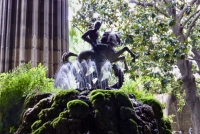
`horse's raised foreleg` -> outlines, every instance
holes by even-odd
[[[113,61],[113,62],[122,61],[124,62],[125,70],[124,72],[128,71],[128,66],[126,62],[125,56],[121,56],[123,57],[119,57],[114,60]]]
[[[135,63],[135,58],[136,58],[135,54],[127,47],[125,47],[115,53],[115,57],[119,57],[120,55],[126,51],[131,55],[133,63],[134,61]]]

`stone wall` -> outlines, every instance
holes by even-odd
[[[181,128],[180,130],[178,129],[178,125],[176,120],[177,116],[173,118],[174,123],[172,123],[172,129],[173,131],[180,131],[181,130],[183,133],[184,134],[189,134],[189,128],[192,127],[191,119],[190,118],[190,114],[187,106],[184,106],[182,111],[178,116],[180,123],[180,128]],[[176,115],[176,113],[174,113],[178,111],[174,110],[174,107],[172,105],[174,104],[171,104],[168,113],[169,111],[169,115],[173,115],[172,114]]]
[[[156,99],[160,101],[165,107],[165,110],[164,108],[163,113],[167,116],[174,115],[173,120],[172,126],[172,130],[173,130],[175,134],[180,134],[182,133],[179,133],[180,131],[184,132],[182,134],[189,134],[189,128],[193,126],[192,125],[190,117],[191,117],[188,107],[185,105],[182,110],[182,112],[178,112],[177,100],[179,100],[173,95],[169,94],[165,93],[167,94],[162,94],[156,95]],[[177,133],[175,133],[176,131]]]
[[[68,51],[68,0],[0,0],[0,73],[8,71],[12,69],[22,63],[31,61],[33,66],[37,66],[38,63],[41,63],[48,67],[48,76],[51,77],[54,75],[61,61],[61,56],[64,52]]]

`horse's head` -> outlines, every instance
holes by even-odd
[[[121,45],[121,42],[119,33],[110,31],[111,32],[106,32],[104,33],[102,38],[101,41],[103,44],[109,44],[113,46],[114,47]]]

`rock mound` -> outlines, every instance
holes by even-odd
[[[138,102],[135,100],[134,95],[128,95],[122,91],[118,90],[94,90],[90,92],[86,91],[80,92],[76,90],[63,90],[55,96],[51,96],[40,100],[33,107],[33,103],[30,103],[32,107],[27,109],[24,113],[21,124],[18,129],[15,133],[18,134],[30,133],[37,134],[171,134],[171,127],[170,122],[164,119],[161,106],[158,102],[152,99],[146,99],[142,101],[145,103]],[[29,104],[28,102],[25,104]]]

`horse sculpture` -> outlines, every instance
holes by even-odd
[[[119,34],[115,32],[105,32],[102,37],[101,42],[98,46],[97,44],[97,48],[100,52],[100,53],[93,50],[89,50],[83,51],[79,54],[78,55],[74,53],[70,52],[67,52],[62,55],[62,59],[63,63],[69,62],[69,57],[74,56],[76,56],[78,60],[80,63],[84,60],[90,60],[95,61],[97,68],[97,70],[100,74],[101,72],[101,63],[106,60],[109,60],[111,63],[119,61],[123,61],[124,63],[125,71],[129,70],[126,62],[125,56],[120,56],[126,51],[132,56],[132,60],[134,63],[135,59],[135,54],[127,47],[126,46],[124,47],[120,50],[117,51],[113,48],[116,46],[121,44],[121,41],[119,37]]]
[[[68,58],[71,56],[76,56],[78,57],[78,61],[81,62],[82,60],[86,60],[90,59],[95,61],[97,63],[101,62],[105,60],[109,60],[111,63],[119,61],[123,61],[125,66],[125,71],[129,70],[128,69],[127,62],[126,64],[125,56],[120,56],[126,51],[131,55],[133,63],[135,60],[135,54],[127,47],[126,46],[124,47],[120,50],[117,51],[113,48],[116,46],[121,44],[118,33],[114,32],[105,32],[101,40],[101,44],[99,45],[97,45],[98,50],[100,50],[100,53],[98,53],[93,50],[88,50],[80,52],[80,54],[78,55],[74,53],[70,52],[67,52],[62,55],[62,59],[63,63],[68,62],[69,62]]]

